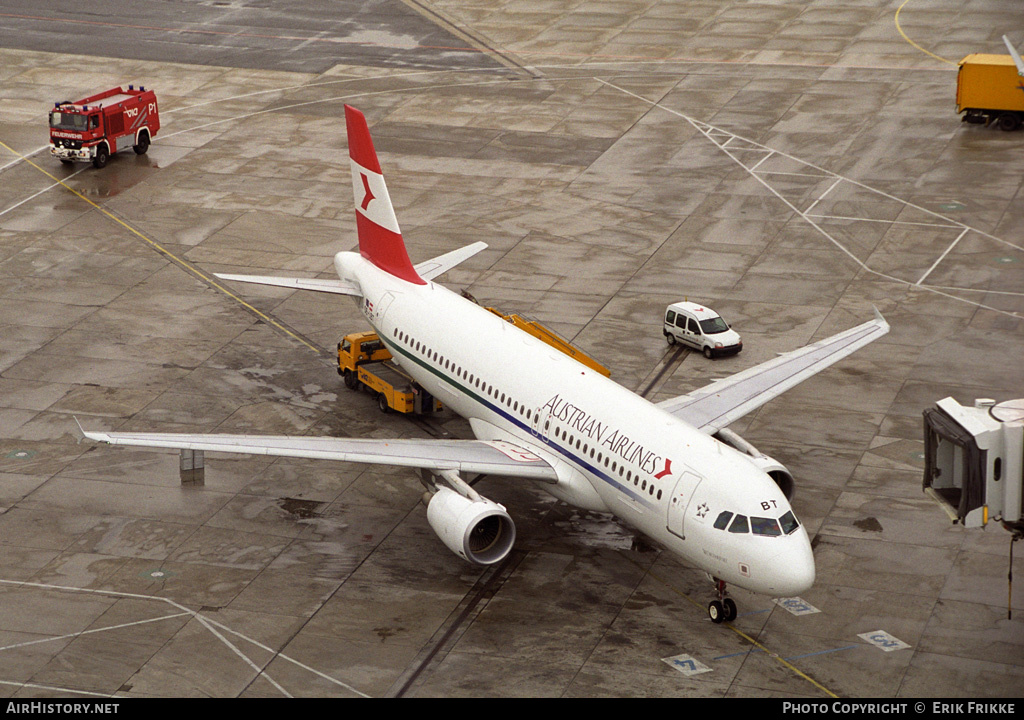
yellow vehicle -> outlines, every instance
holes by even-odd
[[[994,122],[1001,130],[1012,131],[1019,129],[1024,121],[1024,77],[1020,76],[1015,60],[1011,55],[972,54],[965,57],[959,65],[956,100],[958,113],[964,113],[963,121],[975,124],[989,124]]]
[[[516,314],[505,314],[495,308],[487,307],[490,312],[501,317],[518,328],[530,334],[594,370],[602,374],[606,377],[610,377],[610,370],[536,321],[526,319]]]
[[[343,376],[346,386],[353,390],[365,387],[375,395],[382,412],[394,411],[420,414],[440,411],[443,405],[414,381],[412,377],[390,362],[392,356],[376,333],[367,331],[346,335],[338,345],[338,373]]]

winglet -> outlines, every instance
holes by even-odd
[[[889,323],[885,319],[880,312],[877,307],[872,304],[873,309],[875,314],[875,318],[880,324],[880,325],[884,330],[886,334],[890,328]]]
[[[414,268],[408,255],[386,186],[364,114],[350,105],[345,105],[345,111],[358,238],[360,254],[377,267],[399,278],[415,284],[426,284]]]

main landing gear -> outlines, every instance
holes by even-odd
[[[724,621],[731,622],[737,617],[737,607],[735,602],[730,598],[726,596],[726,582],[721,580],[716,580],[718,599],[711,602],[708,606],[708,613],[712,622],[718,624]]]

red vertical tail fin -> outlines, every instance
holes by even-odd
[[[345,111],[360,254],[377,267],[401,279],[417,284],[425,284],[413,266],[406,250],[364,115],[353,107],[345,105]]]

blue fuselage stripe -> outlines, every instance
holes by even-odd
[[[514,425],[529,433],[548,447],[558,452],[569,460],[636,501],[650,507],[656,507],[656,505],[624,484],[619,482],[591,464],[587,460],[535,430],[521,420],[504,409],[444,372],[438,367],[430,364],[413,353],[411,349],[403,346],[394,339],[387,336],[371,323],[376,333],[399,353],[491,411],[499,415]]]

